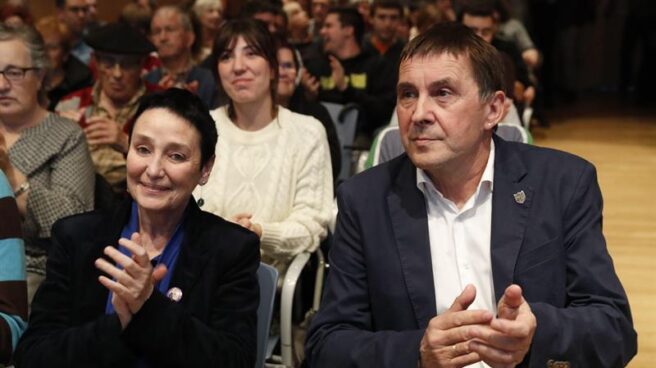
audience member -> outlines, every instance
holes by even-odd
[[[94,48],[98,67],[98,79],[93,86],[72,93],[62,99],[56,108],[57,112],[76,121],[83,127],[96,170],[112,187],[119,194],[125,190],[125,155],[128,151],[128,134],[131,120],[137,108],[139,98],[157,87],[144,83],[141,76],[142,66],[147,54],[154,49],[152,45],[140,32],[122,23],[112,23],[97,29],[86,37],[86,41]]]
[[[0,218],[2,218],[2,225],[0,225],[0,365],[9,364],[12,359],[13,351],[21,335],[27,326],[27,300],[24,245],[22,238],[20,215],[13,194],[13,190],[2,170],[0,170]]]
[[[19,4],[5,3],[0,9],[0,21],[6,26],[12,28],[17,28],[24,25],[32,25],[33,21],[32,16],[29,11],[25,6]]]
[[[408,8],[404,8],[401,19],[398,25],[396,32],[397,39],[405,44],[410,40],[410,34],[414,24],[410,15],[410,11]]]
[[[370,54],[377,54],[386,59],[388,63],[394,66],[394,70],[398,69],[399,58],[405,42],[397,37],[397,30],[403,18],[403,8],[398,0],[376,0],[371,7],[371,18],[372,32],[365,40],[363,48],[363,52]]]
[[[531,71],[538,67],[540,60],[539,52],[524,25],[520,20],[511,17],[510,8],[507,0],[495,0],[495,15],[498,20],[498,28],[496,34],[498,38],[504,41],[513,43],[520,52],[525,63]]]
[[[448,21],[447,16],[435,5],[430,3],[426,3],[419,8],[416,17],[414,32],[411,32],[411,39],[424,32],[432,26],[436,24]]]
[[[301,4],[297,1],[290,1],[284,4],[283,9],[286,12],[288,20],[288,34],[287,38],[300,53],[303,61],[319,57],[322,53],[320,41],[315,40],[315,36],[312,29],[312,19],[309,18],[308,14],[303,8]],[[309,76],[304,68],[302,71],[302,81],[305,86],[308,87]],[[318,82],[316,86],[318,91]]]
[[[485,41],[492,44],[500,53],[510,58],[512,67],[511,73],[515,75],[514,101],[520,111],[524,105],[531,105],[535,97],[535,87],[530,79],[526,63],[523,60],[521,54],[514,44],[510,42],[504,41],[496,37],[497,27],[497,22],[495,16],[494,3],[490,0],[471,0],[464,3],[459,14],[459,21],[474,31],[480,37]]]
[[[36,23],[35,27],[42,37],[44,41],[46,52],[50,62],[44,81],[47,92],[48,104],[48,110],[53,111],[61,98],[76,90],[93,85],[93,75],[87,66],[76,58],[70,55],[70,33],[66,25],[53,16],[47,16],[42,18]]]
[[[139,6],[137,3],[129,3],[123,7],[119,18],[119,22],[128,25],[137,30],[144,35],[148,35],[150,32],[150,25],[153,13],[150,7]]]
[[[311,0],[311,13],[310,32],[313,37],[320,39],[320,31],[323,26],[323,23],[329,9],[335,4],[335,0]]]
[[[144,78],[146,82],[158,85],[164,89],[173,87],[184,88],[196,93],[209,108],[213,108],[216,100],[216,85],[211,71],[194,65],[192,57],[192,45],[196,39],[192,27],[191,18],[189,14],[177,6],[163,6],[156,10],[151,23],[150,39],[156,48],[162,65],[148,73]]]
[[[266,24],[267,28],[271,34],[281,36],[286,33],[285,27],[281,27],[280,21],[277,17],[281,11],[280,7],[274,4],[264,0],[250,0],[244,4],[241,9],[240,16],[244,18],[253,18],[261,21]]]
[[[88,65],[91,60],[92,48],[83,40],[83,33],[87,26],[89,8],[87,4],[87,0],[55,0],[55,4],[57,9],[57,16],[59,20],[66,24],[71,34],[71,54],[84,63]]]
[[[350,6],[355,8],[361,16],[363,20],[364,24],[364,34],[370,33],[371,20],[370,15],[371,11],[371,7],[370,0],[350,0]]]
[[[288,27],[287,31],[289,40],[295,47],[304,47],[312,42],[312,36],[310,32],[310,20],[306,12],[297,1],[289,1],[283,6],[283,10],[286,12],[288,20]]]
[[[453,6],[453,0],[435,0],[435,5],[440,13],[443,15],[445,21],[455,21],[457,17],[456,18],[456,13]]]
[[[54,222],[62,217],[92,209],[94,196],[94,172],[83,133],[79,127],[72,122],[49,112],[43,107],[46,94],[43,81],[48,60],[42,39],[34,29],[25,27],[14,29],[0,27],[0,113],[0,168],[6,175],[14,191],[21,217],[27,256],[28,295],[30,300],[44,276],[51,227]]]
[[[358,130],[361,136],[370,139],[376,129],[388,123],[394,106],[396,79],[393,72],[394,67],[377,56],[364,53],[361,48],[364,27],[362,18],[356,9],[349,8],[332,8],[326,16],[321,32],[324,54],[319,58],[306,60],[305,65],[310,75],[316,78],[319,83],[318,100],[343,104],[356,103],[361,108],[359,113]]]
[[[256,325],[259,290],[256,271],[259,265],[258,239],[254,234],[222,219],[200,210],[191,196],[192,189],[206,182],[213,164],[217,132],[211,117],[201,100],[186,90],[170,89],[143,98],[135,116],[127,159],[129,197],[113,212],[98,211],[67,218],[55,224],[47,276],[33,303],[29,326],[16,350],[16,363],[22,367],[157,367],[161,366],[190,367],[253,367],[256,353]]]
[[[86,0],[87,6],[88,7],[87,14],[87,19],[85,31],[83,32],[87,33],[100,26],[105,24],[105,22],[101,21],[99,17],[98,10],[98,0]]]
[[[401,139],[407,154],[371,169],[338,187],[339,212],[330,259],[330,268],[322,306],[314,319],[307,342],[309,367],[463,367],[508,366],[533,367],[618,367],[626,365],[636,352],[636,338],[627,297],[617,276],[602,233],[602,200],[593,165],[583,159],[561,152],[493,138],[493,130],[503,113],[504,96],[501,64],[494,48],[459,23],[441,23],[410,41],[401,58],[397,104]]]
[[[222,12],[222,4],[221,0],[197,0],[193,6],[193,11],[200,24],[200,34],[201,50],[196,59],[200,62],[206,59],[211,54],[215,39],[218,33],[219,28],[223,21]]]
[[[299,114],[311,116],[320,121],[326,132],[330,152],[333,178],[337,179],[339,173],[341,168],[341,159],[340,144],[334,124],[330,115],[326,108],[318,102],[308,100],[303,88],[300,84],[300,78],[301,60],[299,54],[289,42],[284,39],[279,39],[277,47],[277,55],[279,75],[277,91],[277,103],[281,106]]]
[[[217,165],[207,184],[196,189],[194,195],[205,210],[229,219],[253,231],[260,237],[262,260],[277,267],[283,274],[291,258],[300,252],[315,250],[327,233],[327,225],[331,217],[333,190],[329,151],[325,130],[316,119],[295,113],[276,104],[276,93],[278,82],[278,65],[273,37],[261,22],[250,19],[239,19],[224,23],[217,39],[213,57],[217,62],[217,70],[222,86],[229,98],[229,104],[211,112],[221,134],[216,149]]]

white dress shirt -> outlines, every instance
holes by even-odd
[[[468,283],[476,287],[476,298],[468,309],[472,310],[477,309],[487,310],[497,314],[491,265],[490,244],[495,147],[491,140],[491,151],[486,166],[476,191],[466,202],[460,210],[454,202],[444,197],[435,187],[426,172],[417,168],[417,185],[424,195],[426,202],[430,248],[436,303],[436,310],[438,315],[446,311]],[[482,362],[468,367],[489,367]]]

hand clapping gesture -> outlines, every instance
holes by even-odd
[[[422,368],[452,367],[461,367],[481,361],[494,368],[514,367],[522,361],[530,348],[537,324],[529,305],[523,297],[521,288],[516,285],[508,286],[498,305],[498,316],[494,319],[491,312],[480,310],[466,310],[475,299],[476,291],[472,285],[468,285],[445,313],[431,319],[420,344],[420,359]]]
[[[121,238],[118,243],[128,249],[132,255],[131,257],[124,254],[114,247],[108,245],[103,252],[116,263],[113,264],[102,258],[98,258],[95,263],[97,268],[111,276],[111,278],[104,276],[99,277],[100,283],[112,292],[112,303],[124,330],[127,326],[133,315],[137,313],[152,294],[154,289],[154,285],[164,277],[167,271],[166,267],[162,265],[154,269],[146,251],[142,246],[140,237],[138,233],[134,233],[130,239]]]
[[[489,325],[478,328],[472,330],[473,341],[469,345],[472,351],[476,352],[486,364],[494,368],[514,367],[523,361],[530,348],[537,324],[536,318],[529,305],[523,297],[521,288],[517,285],[510,285],[505,291],[498,304],[498,316]]]

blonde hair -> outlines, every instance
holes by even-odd
[[[206,9],[211,7],[214,6],[218,7],[219,11],[223,12],[223,5],[221,1],[222,0],[196,0],[192,8],[196,16],[200,16]]]

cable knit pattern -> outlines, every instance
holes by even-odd
[[[214,168],[207,184],[196,188],[194,194],[196,198],[203,198],[203,209],[228,219],[239,213],[252,213],[252,222],[261,224],[263,232],[261,242],[262,260],[274,266],[283,273],[291,257],[306,250],[314,251],[326,235],[331,213],[333,189],[331,163],[325,130],[319,121],[311,117],[294,113],[281,107],[276,118],[264,128],[254,132],[244,131],[235,126],[228,117],[225,106],[211,111],[219,132]]]

